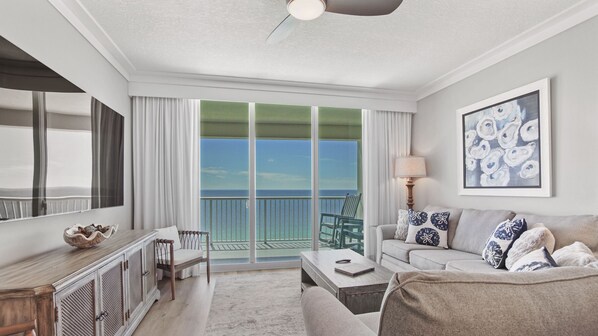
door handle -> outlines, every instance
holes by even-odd
[[[103,311],[96,317],[96,321],[104,321],[107,316],[108,318],[108,314],[109,315],[107,311],[105,311],[107,310]]]
[[[150,274],[150,271],[149,270],[145,271],[142,275],[142,276],[146,276]]]

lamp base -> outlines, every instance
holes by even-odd
[[[413,188],[414,184],[413,182],[413,178],[407,178],[406,182],[407,192],[407,205],[408,209],[413,209],[414,204],[413,195]]]

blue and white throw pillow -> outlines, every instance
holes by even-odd
[[[498,225],[487,241],[482,255],[484,260],[489,264],[495,268],[504,268],[508,250],[510,249],[514,241],[518,239],[521,234],[527,230],[527,224],[524,218],[514,220],[506,220]]]
[[[414,243],[422,245],[435,246],[448,248],[448,227],[450,212],[420,212],[409,209],[408,222],[409,224],[407,237],[405,241],[407,243]]]
[[[512,272],[520,272],[533,271],[552,268],[558,266],[546,247],[541,248],[527,254],[515,262],[512,266],[510,270]]]

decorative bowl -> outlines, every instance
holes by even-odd
[[[76,224],[64,230],[63,238],[66,243],[72,246],[83,249],[94,247],[110,237],[117,232],[118,225],[107,225],[105,226],[92,224],[88,226],[83,226],[79,224]]]

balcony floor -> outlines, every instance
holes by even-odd
[[[262,241],[256,242],[256,252],[258,258],[270,258],[293,257],[298,257],[300,252],[311,250],[311,240],[304,240],[302,241],[282,241],[264,242]],[[210,257],[215,260],[226,259],[231,259],[240,260],[249,257],[249,242],[229,242],[225,243],[213,243],[210,253]],[[327,249],[330,247],[326,244],[320,243],[320,249]]]

